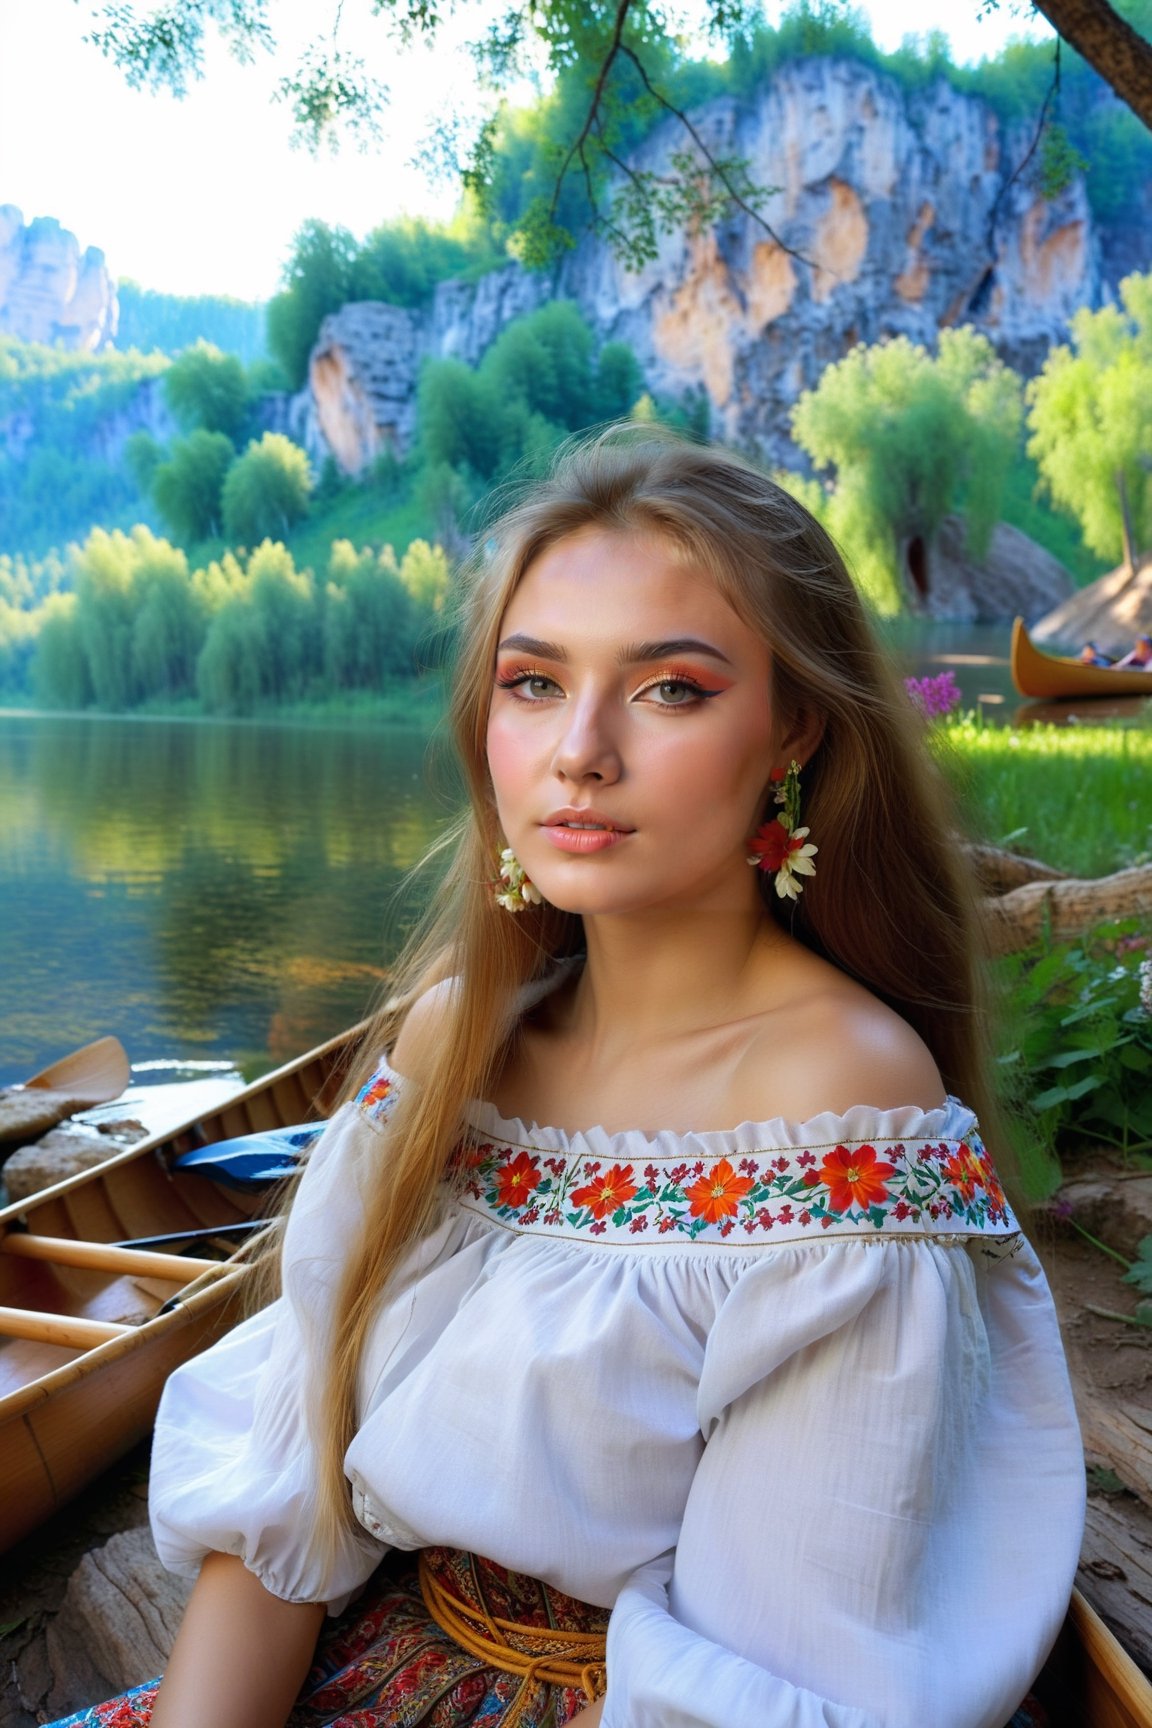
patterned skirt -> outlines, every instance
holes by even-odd
[[[362,1596],[342,1615],[325,1623],[311,1670],[288,1721],[288,1728],[529,1728],[561,1728],[589,1704],[585,1688],[505,1672],[470,1653],[432,1618],[420,1585],[415,1556],[393,1553],[380,1567]],[[475,1627],[500,1621],[535,1630],[539,1650],[541,1633],[555,1633],[557,1648],[564,1648],[566,1634],[582,1639],[604,1635],[609,1611],[577,1601],[533,1579],[511,1572],[475,1556],[448,1549],[424,1550],[425,1563],[458,1604],[473,1607]],[[148,1728],[159,1679],[54,1723],[50,1728]],[[1048,1718],[1034,1699],[1028,1698],[1005,1728],[1046,1728]]]
[[[503,1728],[561,1728],[590,1703],[584,1688],[504,1672],[463,1648],[431,1616],[420,1587],[415,1556],[393,1552],[383,1563],[360,1598],[341,1615],[325,1622],[312,1668],[288,1722],[293,1728]],[[477,1625],[496,1620],[557,1634],[556,1645],[563,1648],[566,1634],[603,1636],[609,1611],[577,1601],[546,1585],[465,1553],[441,1549],[423,1551],[436,1579],[461,1603],[474,1606]],[[159,1679],[57,1722],[53,1728],[147,1728]]]

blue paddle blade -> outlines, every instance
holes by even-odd
[[[173,1160],[172,1169],[179,1171],[193,1171],[225,1185],[245,1189],[261,1188],[286,1179],[297,1172],[304,1152],[317,1140],[328,1124],[317,1123],[268,1130],[213,1143],[179,1155]]]

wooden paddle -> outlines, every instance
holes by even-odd
[[[74,1100],[76,1108],[86,1108],[115,1099],[127,1088],[130,1078],[130,1067],[124,1048],[115,1037],[105,1036],[65,1056],[28,1079],[24,1084],[23,1090],[35,1088],[60,1094]]]
[[[73,1112],[116,1099],[129,1083],[130,1069],[126,1053],[117,1038],[106,1036],[69,1054],[31,1077],[23,1086],[0,1090],[0,1142],[33,1140]]]

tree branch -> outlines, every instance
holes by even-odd
[[[1148,128],[1152,131],[1152,44],[1138,33],[1106,0],[1033,0],[1035,7],[1067,42],[1091,65]]]
[[[718,163],[699,132],[685,112],[671,102],[653,86],[644,66],[632,49],[621,43],[620,50],[634,65],[647,91],[664,110],[677,119],[688,133],[710,169],[723,186],[730,200],[760,226],[783,252],[812,269],[823,268],[802,253],[786,244],[771,225],[738,192],[722,164]]]
[[[622,47],[623,29],[633,0],[618,0],[612,39],[607,55],[601,65],[587,113],[581,131],[569,150],[557,177],[552,200],[549,209],[549,220],[554,221],[564,181],[574,160],[579,159],[587,174],[587,166],[584,156],[584,148],[597,120],[609,73]]]

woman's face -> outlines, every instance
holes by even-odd
[[[708,577],[658,537],[587,529],[554,544],[528,568],[502,620],[487,735],[488,762],[503,833],[527,873],[548,901],[567,911],[591,915],[655,908],[751,907],[759,903],[755,874],[745,863],[746,840],[763,819],[772,769],[787,765],[788,753],[773,724],[771,660],[767,646],[734,612]]]

